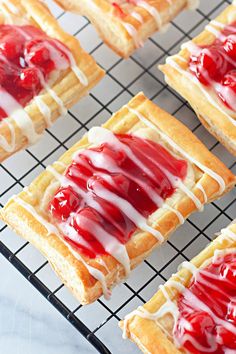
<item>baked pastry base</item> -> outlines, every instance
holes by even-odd
[[[1,212],[1,218],[18,234],[30,242],[43,253],[63,282],[83,304],[91,303],[103,294],[101,283],[92,276],[84,264],[78,259],[74,255],[60,238],[52,232],[48,236],[48,231],[39,218],[43,217],[48,223],[48,213],[43,213],[40,204],[48,190],[49,185],[55,184],[56,178],[49,170],[45,170],[31,184],[26,191],[21,192],[18,197],[34,208],[36,215],[34,215],[19,204],[15,198],[11,198]],[[223,178],[226,186],[223,193],[227,193],[233,186],[236,180],[234,175],[213,155],[207,149],[183,124],[157,106],[140,93],[128,103],[128,107],[140,113],[160,131],[164,133],[192,158],[209,168]],[[136,266],[149,255],[152,250],[160,244],[152,234],[138,230],[131,238],[126,245],[132,268]],[[88,265],[100,270],[104,275],[107,287],[111,288],[125,277],[124,268],[112,257],[107,255],[91,259],[83,257],[84,262]],[[133,132],[145,126],[134,113],[124,106],[105,123],[104,127],[116,133],[126,133]],[[202,204],[206,202],[205,197],[209,203],[222,195],[218,182],[207,174],[201,171],[194,164],[194,169],[197,176],[196,182],[200,182],[205,191],[205,195],[195,184],[192,191]],[[180,221],[175,212],[166,209],[162,214],[152,225],[166,238],[180,225]],[[88,147],[88,142],[86,134],[82,139],[65,153],[53,167],[59,174],[63,174],[67,166],[71,164],[74,153],[81,149]],[[193,201],[185,194],[173,207],[185,218],[198,209]],[[51,190],[50,198],[52,198],[58,186]],[[173,152],[173,148],[168,146],[169,150]]]
[[[68,34],[61,28],[56,20],[49,11],[45,4],[36,0],[10,0],[10,3],[19,10],[17,14],[11,13],[11,7],[8,8],[4,3],[0,4],[0,9],[4,7],[4,11],[0,15],[0,23],[4,23],[6,18],[6,13],[8,13],[16,25],[21,19],[26,19],[30,24],[40,28],[49,36],[59,40],[69,48],[75,60],[78,67],[84,74],[87,78],[88,82],[88,86],[82,84],[71,68],[62,72],[51,88],[57,95],[67,109],[68,109],[82,97],[86,95],[91,88],[99,82],[104,75],[104,71],[97,65],[92,57],[81,48],[79,42],[72,36]],[[27,147],[29,143],[27,138],[11,117],[7,117],[0,124],[0,136],[4,137],[10,145],[13,133],[9,130],[9,124],[5,123],[10,123],[14,131],[15,139],[14,147],[12,151],[7,151],[0,145],[0,163],[11,155],[20,150]],[[35,132],[40,135],[48,127],[45,118],[39,110],[34,98],[25,108],[25,110],[32,121]],[[60,117],[61,113],[60,107],[48,92],[41,91],[40,96],[41,100],[51,109],[51,123]]]
[[[182,11],[182,10],[187,7],[188,0],[172,0],[171,2],[160,0],[147,0],[146,2],[154,8],[159,14],[161,24],[158,24],[154,18],[149,12],[140,7],[135,6],[134,12],[142,17],[142,23],[130,15],[128,15],[121,19],[115,12],[115,10],[110,1],[104,0],[55,0],[64,10],[71,11],[87,17],[95,27],[104,42],[119,55],[122,57],[127,58],[136,50],[138,46],[145,42],[145,40],[158,30],[160,30]],[[136,33],[137,34],[133,36],[128,33],[122,22],[130,24]]]
[[[190,53],[186,47],[180,51],[175,57],[175,55],[167,59],[166,64],[159,66],[160,70],[164,73],[166,82],[187,100],[193,108],[199,119],[208,131],[218,139],[232,154],[236,156],[236,113],[229,111],[223,103],[221,103],[219,98],[215,97],[220,109],[213,105],[204,94],[199,87],[204,85],[198,85],[191,80],[173,66],[168,63],[168,60],[173,60],[180,68],[186,72],[188,71],[188,62],[190,57]],[[216,21],[226,25],[236,21],[236,4],[232,4],[225,9],[215,20]],[[212,44],[216,38],[211,32],[205,30],[191,41],[199,46]],[[222,111],[228,111],[229,116],[232,117],[232,121],[228,119]],[[221,30],[216,24],[212,24],[217,30]]]
[[[168,314],[161,318],[159,324],[155,321],[149,319],[145,319],[138,316],[131,317],[126,324],[126,334],[144,353],[153,354],[171,354],[184,353],[185,351],[176,348],[172,340],[173,320],[172,316]],[[209,259],[214,255],[215,250],[224,250],[228,248],[236,248],[236,239],[231,241],[227,238],[222,238],[222,234],[221,234],[204,249],[201,253],[191,260],[191,262],[195,267],[199,268]],[[155,313],[167,301],[161,289],[142,307],[150,313]],[[193,274],[184,267],[169,279],[180,283],[187,287],[191,280]],[[177,300],[180,293],[177,289],[167,282],[164,286],[171,301]],[[236,234],[236,223],[235,223],[228,226],[228,228]],[[120,321],[120,327],[124,330],[124,321]],[[162,331],[161,326],[170,335],[168,336]]]

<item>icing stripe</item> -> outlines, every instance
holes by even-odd
[[[2,4],[6,6],[13,14],[17,15],[19,12],[18,8],[14,5],[13,5],[11,1],[7,0],[0,0],[0,4]]]
[[[210,103],[214,106],[235,126],[236,126],[236,120],[235,120],[228,114],[225,111],[212,97],[207,91],[192,74],[182,69],[170,56],[168,59],[167,57],[166,63],[174,68],[182,75],[189,80],[191,80],[194,84],[198,86],[198,87],[206,97]]]
[[[164,238],[162,234],[158,231],[148,225],[146,219],[128,202],[114,193],[106,189],[101,185],[99,186],[101,187],[94,187],[94,191],[96,195],[109,202],[113,203],[118,206],[121,211],[128,216],[128,217],[136,226],[142,230],[152,234],[152,235],[156,237],[158,241],[163,242]]]
[[[140,0],[136,0],[136,5],[144,9],[154,18],[158,28],[161,28],[162,24],[162,19],[160,13],[154,7],[149,5],[146,1]]]
[[[58,236],[60,236],[59,232],[57,228],[42,217],[39,215],[33,207],[22,199],[16,196],[13,196],[11,199],[22,207],[29,213],[41,224],[45,227],[47,231],[47,235],[54,234]]]
[[[15,98],[2,88],[0,88],[0,105],[7,114],[9,116],[14,120],[16,124],[21,130],[24,136],[26,136],[29,142],[29,144],[32,144],[39,140],[40,136],[35,130],[34,124],[30,117],[22,107],[15,99]],[[15,136],[12,134],[11,141],[11,147],[7,150],[13,151],[15,148]],[[8,126],[11,127],[10,126],[12,122],[8,121]],[[11,132],[11,134],[14,128],[14,127],[10,128]]]
[[[59,42],[57,42],[57,46],[60,50],[66,54],[69,59],[71,68],[74,73],[79,80],[82,84],[82,85],[87,86],[88,84],[88,79],[81,69],[77,66],[75,59],[73,55],[70,50],[69,50],[63,45]]]
[[[110,290],[107,288],[105,275],[99,270],[87,264],[81,256],[62,238],[58,230],[55,226],[48,222],[36,212],[36,210],[29,204],[24,201],[20,198],[16,196],[13,196],[12,199],[18,204],[22,207],[28,212],[41,224],[45,227],[48,233],[48,235],[53,234],[57,235],[64,244],[70,251],[74,256],[77,259],[83,263],[86,268],[93,277],[100,282],[103,290],[104,298],[109,299],[111,294]]]
[[[158,127],[142,115],[139,111],[135,110],[128,106],[125,107],[132,113],[138,117],[140,121],[141,121],[147,126],[157,131],[163,139],[182,155],[188,160],[195,164],[200,169],[214,179],[219,185],[219,193],[223,193],[225,189],[225,183],[223,178],[219,175],[204,165],[200,162],[193,158],[184,150],[177,144],[167,135],[164,132],[157,128]]]
[[[15,149],[16,138],[15,134],[15,130],[13,124],[8,121],[10,120],[5,120],[0,124],[6,124],[10,132],[10,143],[8,143],[7,139],[2,135],[0,135],[0,147],[4,150],[9,153],[14,151]]]
[[[179,311],[175,300],[171,300],[166,288],[170,288],[174,287],[180,293],[184,292],[188,294],[189,302],[196,304],[197,308],[201,309],[207,313],[210,313],[215,322],[219,323],[236,335],[236,328],[228,322],[219,318],[212,312],[208,306],[203,303],[193,294],[181,283],[177,281],[169,279],[164,286],[160,284],[159,288],[162,292],[166,300],[166,302],[154,313],[149,312],[144,307],[140,307],[124,317],[123,338],[127,338],[127,329],[128,321],[135,316],[148,319],[156,322],[156,324],[165,332],[167,331],[158,323],[158,319],[162,318],[165,314],[171,314],[173,318],[174,322],[174,329],[176,324],[179,316]],[[232,231],[229,226],[221,231],[221,234],[218,238],[218,240],[223,239],[227,239],[229,236],[231,242],[236,242],[236,233]],[[178,271],[184,268],[191,272],[195,278],[200,269],[190,262],[185,261],[178,267]],[[209,262],[210,259],[213,263],[216,258],[222,253],[228,252],[232,252],[232,250],[228,248],[227,250],[215,250],[213,257],[207,260]],[[194,338],[192,336],[188,339],[193,342]],[[210,282],[208,286],[213,286]],[[174,344],[179,347],[178,343]],[[195,341],[194,344],[199,345]],[[236,252],[236,249],[233,250]]]
[[[51,116],[51,109],[49,107],[43,100],[40,96],[36,96],[34,99],[38,108],[40,112],[44,117],[47,127],[51,127],[52,123]]]
[[[123,25],[126,30],[133,39],[134,39],[135,45],[137,48],[143,46],[143,42],[141,40],[138,35],[138,33],[134,26],[128,23],[124,22],[122,22]]]

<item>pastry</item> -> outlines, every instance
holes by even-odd
[[[109,46],[118,54],[127,59],[137,48],[141,46],[145,40],[158,30],[164,30],[167,24],[181,11],[185,8],[195,9],[198,5],[198,0],[118,0],[116,1],[108,0],[54,0],[66,10],[78,13],[87,17],[95,27],[103,40]]]
[[[236,353],[236,315],[235,311],[236,275],[235,269],[236,263],[236,221],[223,230],[218,237],[203,251],[189,262],[184,262],[179,268],[178,272],[171,277],[146,304],[128,315],[120,325],[124,329],[124,334],[137,344],[144,353],[157,354],[191,353],[198,354],[210,353],[215,354]]]
[[[76,39],[62,30],[56,20],[45,5],[39,1],[33,0],[11,0],[0,2],[0,81],[1,85],[0,104],[0,162],[17,151],[26,147],[36,142],[42,134],[61,114],[65,114],[70,107],[103,77],[104,73],[96,64],[92,57],[83,50]]]
[[[236,65],[236,2],[229,6],[214,20],[207,25],[202,33],[192,40],[183,45],[179,54],[168,57],[165,65],[159,66],[160,70],[164,73],[166,82],[185,98],[193,108],[202,123],[232,154],[236,155],[236,73],[235,69]]]
[[[83,304],[90,303],[103,294],[109,298],[111,287],[129,275],[130,270],[139,264],[152,250],[163,242],[192,212],[203,209],[204,204],[218,198],[229,191],[235,183],[235,176],[181,123],[150,101],[141,92],[116,113],[101,127],[94,127],[56,162],[50,166],[27,188],[17,196],[12,197],[1,211],[1,218],[15,231],[38,248],[46,257],[60,278]]]

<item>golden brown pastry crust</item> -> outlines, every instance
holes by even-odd
[[[169,64],[167,59],[167,63],[159,66],[160,69],[165,75],[166,82],[185,98],[190,104],[192,106],[201,122],[209,131],[214,136],[234,155],[236,155],[236,113],[231,117],[235,120],[234,124],[216,107],[207,99],[197,84],[187,78],[173,66]],[[223,24],[230,24],[236,20],[236,5],[229,5],[215,20]],[[188,71],[188,63],[190,57],[190,53],[186,47],[180,51],[176,57],[175,56],[171,57],[184,71]],[[201,34],[194,38],[193,42],[198,45],[209,45],[214,42],[216,37],[205,29]],[[220,101],[216,96],[217,102],[223,110],[228,110]],[[211,25],[218,30],[221,30],[215,23]],[[180,57],[184,58],[187,62],[183,62]]]
[[[137,316],[132,317],[128,320],[126,329],[128,329],[126,333],[129,338],[138,345],[138,346],[144,353],[155,354],[164,354],[183,353],[184,351],[176,348],[171,339],[171,335],[173,328],[173,321],[171,316],[167,315],[161,319],[161,326],[165,328],[170,335],[170,338],[163,332],[157,322]],[[201,253],[191,260],[191,262],[195,267],[199,268],[209,259],[214,255],[215,250],[224,250],[228,248],[236,248],[236,238],[234,241],[227,238],[222,239],[221,234],[205,248]],[[155,313],[167,300],[160,289],[143,307],[150,313]],[[191,280],[192,274],[184,267],[169,279],[179,282],[187,287]],[[175,301],[180,294],[176,287],[167,286],[168,282],[165,287],[171,300]],[[236,223],[232,224],[227,227],[236,234]],[[119,325],[124,330],[124,321],[121,321]]]
[[[51,87],[62,101],[67,110],[82,97],[104,76],[104,72],[96,63],[92,57],[81,48],[78,40],[64,31],[49,11],[45,4],[36,0],[10,0],[11,4],[18,9],[19,13],[17,15],[10,12],[11,8],[6,6],[4,3],[0,3],[0,10],[4,7],[4,12],[0,14],[0,23],[4,22],[4,13],[9,13],[13,16],[18,16],[22,18],[26,17],[29,21],[29,23],[40,28],[49,36],[57,39],[66,44],[73,55],[79,69],[84,73],[88,80],[88,85],[84,86],[73,72],[71,68],[63,72],[57,80]],[[42,134],[47,127],[46,119],[39,110],[34,99],[25,107],[25,110],[33,122],[34,128],[38,134]],[[5,119],[13,125],[16,141],[14,151],[8,152],[0,146],[0,162],[17,151],[27,147],[28,141],[24,133],[10,117]],[[57,102],[53,99],[49,93],[41,91],[40,97],[51,110],[51,121],[53,122],[61,116],[60,107]],[[0,136],[3,136],[10,144],[12,135],[8,126],[2,121],[0,124]]]
[[[94,279],[83,264],[75,258],[58,236],[52,234],[48,237],[46,228],[28,212],[13,199],[11,199],[1,211],[1,218],[20,235],[36,246],[47,258],[62,280],[71,290],[76,297],[84,304],[90,303],[102,295],[101,283]],[[128,106],[136,110],[168,136],[193,158],[210,168],[223,178],[226,186],[225,193],[231,189],[236,181],[235,176],[215,157],[207,149],[184,125],[150,101],[141,93],[128,102]],[[126,246],[130,259],[132,269],[141,262],[158,244],[157,238],[145,232],[139,231],[129,241]],[[102,256],[95,260],[84,258],[88,264],[102,271],[106,278],[108,288],[114,285],[125,276],[123,267],[111,256]],[[104,127],[116,133],[126,133],[140,129],[140,120],[124,106],[105,123]],[[55,178],[47,169],[28,187],[29,193],[21,192],[19,197],[37,209],[39,213],[38,206],[43,197],[48,186]],[[179,226],[180,222],[175,212],[167,210],[151,225],[161,232],[165,239]],[[62,164],[57,162],[53,164],[53,168],[61,175],[64,171],[66,166],[70,165],[74,152],[89,145],[86,134],[82,139],[64,154],[59,160]],[[205,191],[209,202],[220,197],[219,185],[213,178],[197,169],[200,181]],[[189,197],[185,196],[174,206],[186,219],[197,207]],[[204,195],[195,185],[192,191],[204,205]],[[98,262],[99,258],[105,262],[109,272]]]
[[[158,25],[157,22],[149,12],[140,7],[136,6],[134,8],[134,12],[142,17],[143,21],[142,23],[130,15],[126,15],[121,21],[110,1],[104,0],[55,0],[63,9],[81,14],[87,17],[95,27],[103,40],[107,45],[113,49],[116,53],[125,58],[128,58],[137,48],[134,38],[129,34],[122,23],[122,21],[126,23],[131,24],[137,33],[137,37],[141,43],[151,36],[154,32],[161,29],[164,25],[168,23],[181,11],[187,6],[188,0],[172,0],[171,4],[166,0],[146,0],[146,2],[157,10],[160,17],[161,25]]]

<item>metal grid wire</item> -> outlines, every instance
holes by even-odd
[[[163,34],[156,34],[128,60],[122,60],[103,44],[87,19],[63,12],[49,0],[48,3],[63,28],[77,37],[84,48],[94,56],[97,61],[107,72],[105,79],[93,89],[89,96],[82,100],[69,111],[66,117],[58,121],[51,129],[46,131],[45,136],[37,145],[15,155],[1,165],[0,205],[2,207],[9,197],[17,193],[28,184],[49,164],[55,160],[78,140],[92,125],[99,125],[124,104],[134,95],[141,90],[156,103],[174,115],[190,128],[232,171],[236,174],[236,161],[201,125],[188,104],[165,84],[162,74],[157,70],[157,64],[164,62],[166,56],[177,52],[182,43],[198,34],[206,24],[227,6],[231,1],[209,0],[202,0],[199,9],[191,13],[183,12],[171,23],[167,32]],[[112,298],[109,302],[102,298],[90,306],[83,307],[76,301],[55,275],[46,261],[29,243],[25,243],[4,225],[0,223],[0,251],[39,292],[101,353],[139,353],[132,343],[122,341],[120,331],[117,325],[119,319],[139,305],[144,303],[156,292],[158,285],[165,282],[183,260],[188,260],[195,255],[209,243],[215,233],[235,218],[236,194],[235,190],[223,198],[205,207],[204,213],[195,213],[175,233],[170,240],[156,251],[134,271],[126,282],[114,289]]]

